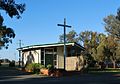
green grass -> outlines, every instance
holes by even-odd
[[[115,69],[111,68],[102,69],[104,70],[98,69],[93,68],[88,70],[90,71],[88,72],[120,72],[120,69],[119,68]]]

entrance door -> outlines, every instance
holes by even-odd
[[[49,65],[47,64],[53,65],[53,49],[45,49],[45,66]]]

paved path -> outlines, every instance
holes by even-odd
[[[57,78],[51,77],[45,77],[37,75],[34,75],[20,71],[14,68],[4,67],[0,67],[0,84],[120,84],[120,74],[118,73],[109,73],[93,74],[81,74],[78,76],[70,76]]]

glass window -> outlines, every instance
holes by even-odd
[[[41,52],[44,52],[44,48],[41,48]]]
[[[54,54],[54,60],[57,60],[57,54]]]
[[[55,68],[57,65],[57,54],[54,54],[54,57],[53,62]]]
[[[55,47],[54,50],[54,52],[57,52],[57,47]]]
[[[45,54],[53,54],[53,49],[45,49]]]
[[[56,66],[57,65],[57,61],[54,61],[54,66]]]
[[[41,64],[44,65],[44,48],[41,48]]]
[[[44,60],[41,60],[41,64],[44,65]]]
[[[41,52],[41,60],[44,60],[44,52]]]

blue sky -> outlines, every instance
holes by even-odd
[[[64,18],[66,18],[67,22],[67,24],[72,26],[72,28],[71,29],[67,29],[67,33],[68,32],[74,29],[77,33],[80,33],[82,31],[88,30],[100,32],[104,32],[104,25],[103,18],[111,14],[116,14],[118,7],[120,7],[120,0],[15,0],[26,4],[26,10],[22,16],[21,14],[22,18],[18,20],[16,18],[12,18],[12,19],[4,12],[2,12],[2,16],[3,15],[5,19],[4,24],[8,26],[9,27],[13,28],[16,34],[16,38],[14,39],[12,44],[10,44],[9,49],[5,50],[5,49],[0,50],[0,57],[2,58],[6,58],[18,60],[18,53],[16,49],[17,47],[18,49],[18,41],[21,40],[22,40],[23,46],[38,44],[50,43],[54,43],[59,41],[59,35],[63,33],[63,28],[56,25],[59,23],[63,23]]]

